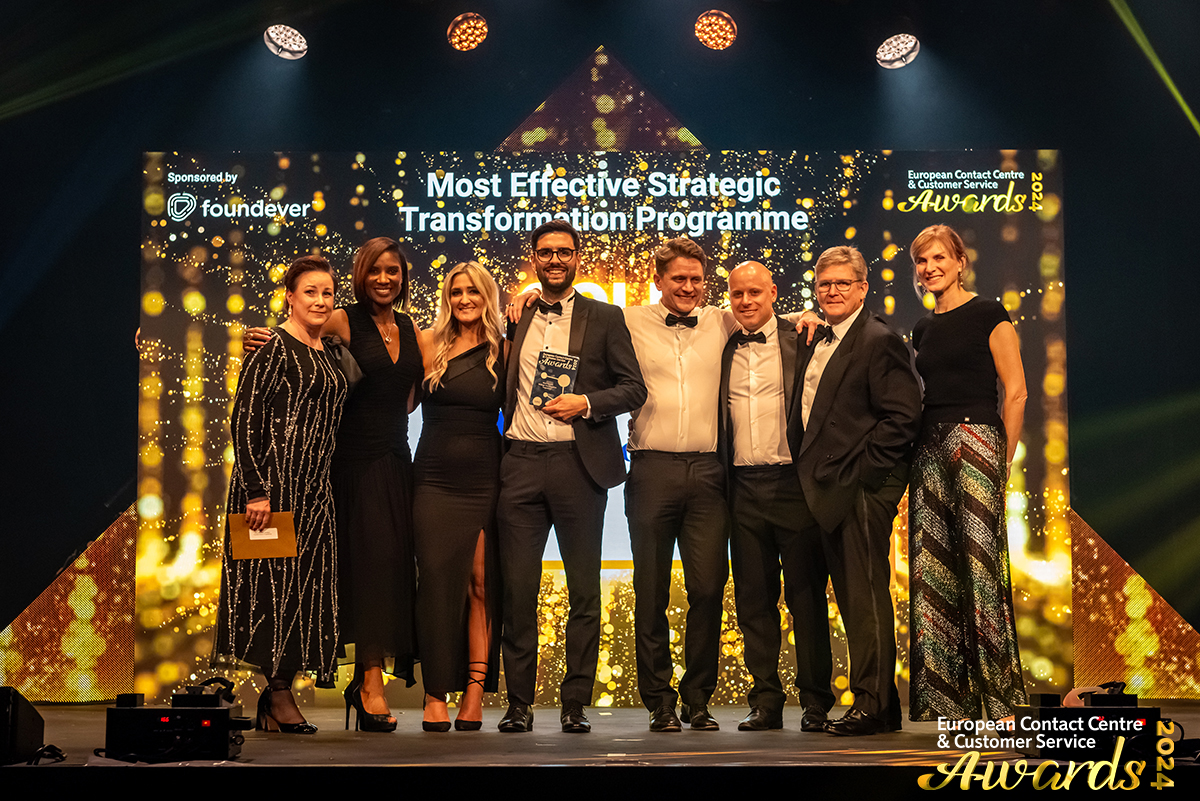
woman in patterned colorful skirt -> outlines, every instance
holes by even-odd
[[[235,459],[229,494],[221,592],[213,653],[214,665],[254,666],[269,680],[258,701],[256,729],[311,735],[317,728],[305,721],[290,691],[296,672],[315,672],[319,683],[332,684],[337,665],[339,639],[335,522],[330,475],[335,436],[347,394],[347,381],[321,340],[321,329],[334,311],[334,281],[328,261],[318,256],[305,256],[293,262],[284,279],[290,316],[264,346],[245,358],[230,418]],[[268,530],[274,512],[293,512],[297,556],[234,560],[227,519],[243,514],[251,531]]]
[[[1016,636],[1005,519],[1007,477],[1023,424],[1026,387],[1017,334],[1003,305],[965,290],[962,278],[970,262],[961,238],[949,226],[934,225],[921,232],[910,246],[917,284],[936,299],[933,313],[917,322],[912,336],[917,368],[925,384],[922,427],[913,464],[909,498],[910,622],[910,716],[911,720],[1006,718],[1026,699]],[[1001,406],[996,382],[1004,388]]]

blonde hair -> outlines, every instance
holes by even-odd
[[[855,280],[859,282],[867,282],[867,268],[864,257],[856,248],[849,246],[834,246],[824,251],[818,258],[814,268],[814,280],[819,277],[823,270],[828,267],[840,264],[845,264],[851,266],[855,275]]]
[[[502,330],[499,306],[499,290],[492,276],[478,262],[470,261],[457,264],[448,272],[443,280],[438,314],[432,329],[433,333],[435,354],[427,380],[431,391],[437,389],[447,368],[450,350],[461,334],[460,326],[450,307],[450,294],[455,278],[465,274],[484,299],[482,323],[489,350],[486,365],[489,372],[494,377],[493,389],[498,381],[495,365],[499,358],[502,341]]]

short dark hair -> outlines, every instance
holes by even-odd
[[[532,233],[530,243],[532,249],[536,249],[539,239],[546,234],[558,232],[568,233],[572,236],[575,249],[578,250],[580,245],[580,238],[579,234],[573,226],[565,220],[559,219],[553,219],[535,228]]]
[[[298,258],[293,261],[283,278],[285,289],[289,292],[294,292],[301,276],[308,272],[318,271],[327,273],[333,276],[333,270],[329,263],[324,257],[317,255],[306,255]]]
[[[655,267],[656,274],[660,276],[666,272],[670,262],[679,257],[691,258],[700,262],[703,272],[707,267],[707,258],[703,249],[691,239],[681,237],[666,240],[654,253]]]
[[[367,275],[369,270],[381,256],[388,252],[396,253],[400,263],[401,273],[401,285],[398,297],[402,309],[407,309],[410,298],[409,263],[395,240],[387,237],[377,237],[367,241],[356,252],[353,266],[352,283],[355,299],[360,303],[369,304],[369,298],[366,288]]]

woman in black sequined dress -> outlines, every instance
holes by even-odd
[[[309,256],[297,259],[284,277],[290,316],[264,346],[246,358],[240,374],[230,421],[235,461],[230,484],[221,590],[213,650],[214,666],[256,666],[267,676],[268,683],[259,699],[256,726],[261,729],[311,735],[317,728],[305,721],[290,691],[296,672],[315,672],[319,683],[333,684],[339,639],[338,620],[337,553],[330,476],[334,440],[347,392],[346,380],[320,337],[334,306],[334,279],[324,258]],[[295,557],[233,559],[227,521],[242,514],[251,530],[269,529],[274,512],[292,512],[298,553]]]

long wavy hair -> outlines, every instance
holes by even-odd
[[[455,278],[460,275],[466,275],[483,298],[483,329],[489,348],[486,364],[488,371],[494,377],[493,388],[497,385],[498,377],[495,366],[500,356],[503,337],[499,304],[499,290],[492,276],[478,262],[470,261],[457,264],[447,273],[442,284],[439,309],[433,328],[435,355],[427,380],[431,391],[437,389],[447,368],[450,350],[461,334],[460,325],[454,316],[450,304],[450,294]]]

